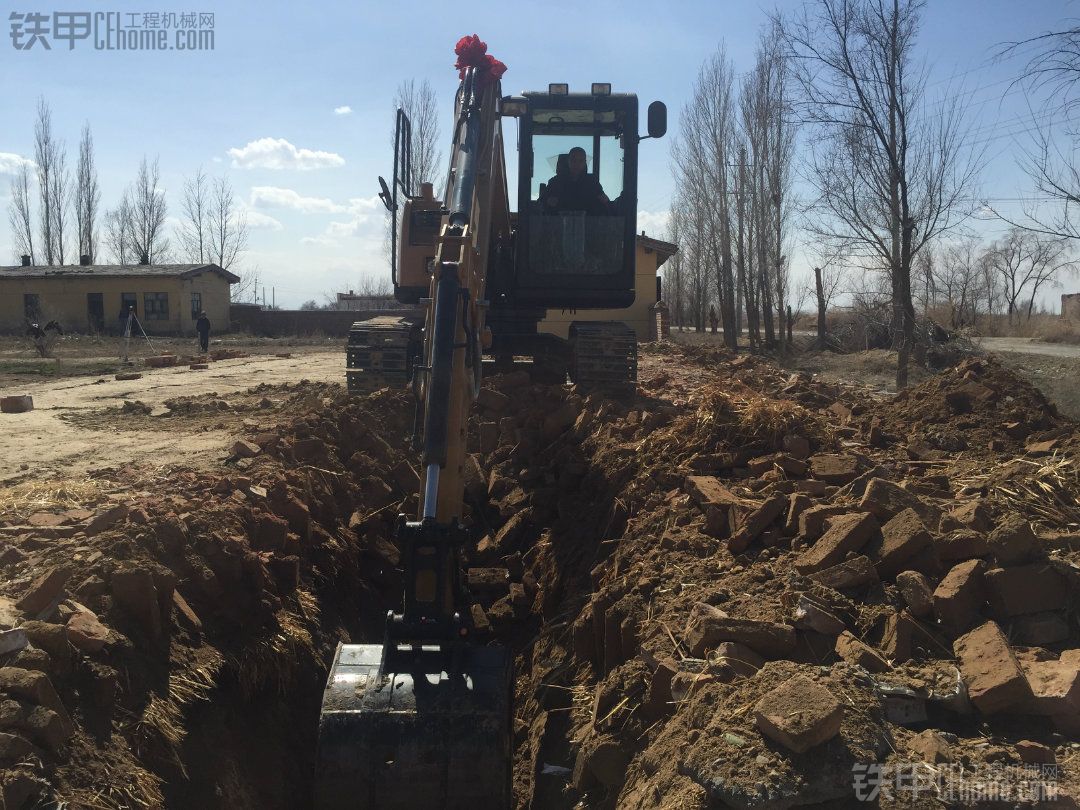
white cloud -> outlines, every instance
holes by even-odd
[[[326,235],[321,235],[317,236],[313,236],[303,237],[299,240],[300,244],[309,245],[318,245],[330,247],[335,247],[339,245],[338,241]]]
[[[331,221],[320,235],[300,238],[301,244],[315,244],[327,246],[338,246],[340,239],[348,238],[381,236],[384,219],[380,213],[382,209],[380,199],[376,195],[369,198],[350,198],[347,205],[340,207],[340,211],[349,213],[349,218],[344,221]]]
[[[352,113],[352,108],[346,104],[342,106],[336,107],[333,111],[335,115],[343,116],[348,115]]]
[[[262,138],[251,142],[242,147],[229,149],[228,154],[232,159],[232,166],[236,168],[261,168],[277,170],[286,169],[308,170],[343,166],[346,160],[336,153],[299,148],[283,138]]]
[[[261,212],[248,209],[245,211],[246,221],[248,226],[255,229],[264,229],[276,231],[283,230],[284,225],[276,219],[268,215]]]
[[[342,213],[350,209],[346,206],[335,203],[331,199],[304,196],[294,190],[280,187],[258,186],[251,189],[250,199],[252,207],[261,208],[287,208],[307,213]]]
[[[655,238],[664,238],[667,234],[670,215],[669,211],[652,212],[639,210],[637,214],[637,232],[645,231],[646,235]]]
[[[21,168],[24,165],[31,169],[36,168],[34,162],[17,154],[13,153],[0,152],[0,175],[15,175]]]

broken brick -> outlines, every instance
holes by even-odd
[[[908,509],[913,509],[927,526],[936,527],[940,520],[940,509],[923,501],[919,497],[891,481],[880,478],[872,478],[868,483],[859,504],[860,509],[871,513],[880,520],[888,520]]]
[[[818,583],[837,590],[851,589],[873,584],[879,581],[877,573],[868,557],[861,554],[834,565],[807,575],[810,579]]]
[[[987,537],[990,550],[1000,565],[1005,566],[1016,565],[1027,561],[1031,556],[1037,544],[1037,539],[1028,522],[1017,515],[1007,515]]]
[[[731,537],[728,542],[729,550],[734,554],[740,553],[782,514],[787,501],[783,495],[774,495],[747,516],[738,529]]]
[[[993,526],[989,508],[982,499],[974,499],[966,502],[954,508],[943,516],[940,527],[942,532],[948,532],[956,530],[967,530],[985,533],[990,531]]]
[[[756,620],[729,617],[716,610],[703,615],[690,627],[685,640],[693,656],[702,657],[707,650],[715,649],[721,642],[731,641],[741,643],[769,659],[782,658],[788,655],[796,648],[796,638],[794,628],[788,625]]]
[[[959,668],[970,698],[978,710],[984,714],[993,714],[1026,708],[1031,703],[1032,693],[1024,674],[1003,633],[995,622],[989,621],[960,637],[953,644],[954,653],[959,660]]]
[[[914,509],[909,508],[900,512],[887,521],[881,528],[882,539],[880,544],[875,544],[871,552],[879,577],[892,578],[903,569],[909,560],[931,545],[932,539],[921,518]]]
[[[848,512],[848,507],[837,505],[821,505],[808,508],[799,515],[798,522],[798,535],[805,542],[812,542],[821,536],[824,531],[829,520],[837,516]]]
[[[846,629],[837,637],[835,645],[835,653],[847,662],[861,666],[868,671],[874,673],[882,673],[890,670],[891,668],[887,661],[875,650],[860,640]]]
[[[17,609],[30,616],[36,616],[45,610],[57,600],[61,593],[72,572],[71,568],[64,566],[57,566],[50,569],[35,580],[27,591],[16,604]]]
[[[933,594],[934,610],[942,625],[952,634],[959,634],[970,628],[979,619],[979,612],[985,600],[983,578],[986,567],[985,561],[974,559],[959,564],[953,567],[941,582]]]
[[[812,456],[809,460],[813,477],[833,485],[843,485],[850,482],[858,476],[858,458],[848,455],[820,454]]]
[[[812,547],[797,558],[793,566],[801,573],[806,574],[838,564],[850,553],[860,550],[878,530],[878,524],[872,515],[864,512],[856,512],[834,517],[825,533]]]
[[[988,600],[995,615],[1002,617],[1011,617],[1060,609],[1064,607],[1068,596],[1069,587],[1067,579],[1050,564],[1043,562],[1008,568],[999,568],[988,571],[985,576]]]
[[[929,582],[924,574],[910,570],[902,572],[896,576],[896,583],[909,610],[913,616],[919,617],[928,616],[933,609],[933,600]]]
[[[802,753],[831,739],[839,733],[843,716],[843,709],[838,699],[825,687],[802,675],[796,675],[778,687],[766,693],[755,706],[755,723],[761,733],[797,753]]]

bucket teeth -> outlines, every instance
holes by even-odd
[[[385,387],[402,388],[408,384],[411,376],[411,366],[419,344],[419,327],[413,320],[397,317],[379,317],[354,323],[349,333],[346,350],[348,390],[352,393],[368,393]]]
[[[610,389],[629,389],[635,387],[637,376],[637,344],[635,332],[625,324],[618,322],[575,322],[572,331],[573,364],[572,375],[574,382],[586,387]]]

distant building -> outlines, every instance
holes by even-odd
[[[132,307],[147,333],[192,333],[200,311],[205,311],[216,330],[228,329],[231,285],[240,281],[238,276],[214,264],[108,265],[34,266],[27,257],[23,257],[23,265],[0,267],[0,331],[22,331],[29,322],[58,321],[65,331],[80,332],[120,331],[120,315]]]
[[[657,331],[657,311],[655,306],[660,299],[660,284],[657,274],[660,267],[679,250],[675,244],[646,236],[643,231],[636,239],[635,292],[635,302],[627,309],[600,310],[582,309],[577,311],[548,309],[545,319],[538,324],[540,331],[555,334],[564,338],[568,337],[570,323],[574,321],[620,321],[633,328],[639,341],[648,341],[654,339]]]
[[[1061,297],[1061,316],[1066,320],[1080,323],[1080,293],[1073,293],[1071,294],[1063,294]]]
[[[356,294],[351,290],[347,293],[336,293],[336,309],[350,311],[365,311],[395,309],[402,307],[391,295],[374,295]]]

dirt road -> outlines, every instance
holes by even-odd
[[[0,417],[0,482],[10,482],[28,477],[81,476],[90,470],[121,465],[136,459],[164,465],[181,462],[198,469],[222,460],[230,437],[244,417],[257,416],[257,412],[242,412],[230,403],[230,397],[262,383],[273,384],[294,383],[304,379],[317,383],[342,382],[344,378],[344,353],[304,348],[288,358],[262,356],[213,362],[208,370],[194,371],[187,368],[141,369],[142,379],[118,382],[112,375],[100,377],[70,377],[5,389],[5,393],[33,395],[35,410],[25,414],[5,414]],[[177,418],[164,405],[169,399],[205,395],[215,408]],[[143,403],[149,410],[135,405],[123,410],[125,401]]]
[[[983,337],[977,339],[977,345],[989,352],[1004,352],[1020,354],[1040,355],[1054,357],[1080,359],[1080,345],[1049,343],[1040,342],[1032,338]]]

